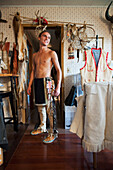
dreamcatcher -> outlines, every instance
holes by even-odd
[[[73,44],[74,49],[78,50],[76,49],[82,50],[84,49],[86,45],[89,41],[88,36],[86,31],[88,28],[93,30],[93,35],[94,33],[93,37],[95,35],[95,31],[92,27],[88,26],[91,24],[87,24],[84,22],[83,26],[81,26],[77,27],[76,24],[67,24],[67,30],[66,37],[67,41],[71,44]]]
[[[74,59],[74,51],[77,50],[77,57],[79,62],[79,52],[81,49],[81,51],[85,49],[85,47],[90,40],[88,38],[87,31],[86,31],[88,28],[93,30],[93,35],[94,33],[93,37],[95,35],[95,31],[91,26],[93,25],[87,24],[84,22],[85,23],[81,26],[75,26],[79,24],[75,24],[69,23],[65,26],[67,26],[66,39],[67,40],[69,44],[68,51],[68,59]]]

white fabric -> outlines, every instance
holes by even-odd
[[[104,149],[105,148],[112,150],[113,150],[113,83],[109,82],[96,82],[94,83],[85,83],[84,94],[84,95],[78,102],[77,112],[76,113],[71,126],[70,131],[77,134],[80,138],[83,138],[82,143],[83,146],[87,151],[92,152],[98,152]]]
[[[106,113],[106,124],[105,139],[105,148],[112,150],[113,150],[113,82],[111,83],[109,83],[108,98],[107,115]]]
[[[18,84],[19,88],[19,93],[20,93],[26,90],[27,84],[27,62],[24,60],[23,62],[19,62],[19,68],[18,72],[19,76],[19,86]]]
[[[83,118],[84,114],[84,102],[85,98],[84,100],[85,94],[84,96],[80,96],[78,102],[77,100],[78,103],[77,110],[72,123],[70,129],[71,132],[76,133],[81,139],[83,135],[83,124],[84,116]]]
[[[85,83],[86,102],[86,109],[84,127],[84,131],[83,146],[87,151],[92,152],[98,152],[104,149],[104,137],[106,118],[107,94],[108,83],[102,83],[97,82],[93,83]]]
[[[38,108],[38,111],[40,115],[41,125],[40,123],[39,129],[40,127],[42,131],[45,132],[46,132],[46,113],[47,113],[49,118],[50,124],[50,128],[49,133],[52,134],[53,132],[53,112],[51,111],[52,103],[53,102],[49,101],[48,102],[47,106],[40,106],[36,107]]]

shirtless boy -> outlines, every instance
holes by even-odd
[[[35,103],[38,108],[38,111],[40,115],[41,124],[40,125],[37,129],[34,129],[31,133],[32,135],[36,135],[41,133],[46,132],[46,112],[47,112],[50,122],[50,130],[49,134],[45,140],[42,142],[46,143],[50,143],[54,141],[55,139],[53,132],[53,114],[50,113],[50,104],[52,103],[47,101],[50,96],[47,93],[46,95],[47,91],[46,87],[48,86],[48,87],[52,85],[51,72],[53,65],[54,65],[57,72],[57,83],[56,87],[54,91],[54,96],[58,96],[60,93],[61,79],[62,75],[57,55],[55,51],[53,51],[47,47],[50,42],[51,36],[49,32],[45,31],[44,31],[40,33],[38,38],[39,42],[39,51],[33,54],[33,63],[31,75],[27,92],[30,96],[31,92],[31,86],[34,79],[35,91]]]

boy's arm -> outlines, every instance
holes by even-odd
[[[58,57],[55,51],[52,51],[52,61],[54,65],[57,72],[57,84],[54,95],[57,96],[60,94],[60,90],[61,84],[62,74],[60,66],[58,59]]]
[[[31,86],[33,82],[34,78],[35,70],[35,60],[34,62],[35,55],[33,54],[32,67],[32,71],[30,77],[29,85],[27,91],[28,95],[32,94],[31,93]]]

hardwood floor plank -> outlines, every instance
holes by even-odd
[[[8,136],[9,142],[9,151],[6,152],[5,163],[6,170],[59,170],[94,170],[93,165],[93,153],[87,152],[84,150],[81,144],[81,139],[74,134],[62,128],[58,128],[59,133],[59,137],[51,144],[43,144],[43,140],[47,134],[43,134],[34,136],[30,135],[31,129],[32,131],[35,125],[36,121],[35,119],[33,123],[31,122],[26,131],[25,132],[25,127],[20,126],[20,132],[15,134],[15,133],[11,131],[10,132]],[[100,152],[96,154],[97,158],[97,170],[113,170],[113,151],[110,151],[105,149],[105,150]],[[0,166],[0,170],[4,170],[4,168]],[[14,151],[13,156],[12,155],[12,151],[13,153]],[[24,132],[24,137],[23,135]]]
[[[38,136],[33,136],[26,132],[23,137],[8,165],[6,169],[7,170],[32,170],[36,169],[41,170],[59,170],[57,169],[64,170],[93,170],[93,154],[88,152],[84,151],[81,145],[81,141],[75,134],[71,133],[59,134],[59,138],[55,140],[52,144],[43,144],[43,140],[46,134],[36,135]],[[113,156],[113,152],[106,150],[105,151],[99,152],[97,155],[97,164],[98,170],[112,170],[113,168],[113,160],[112,162]],[[110,167],[109,168],[109,169],[106,168]]]

